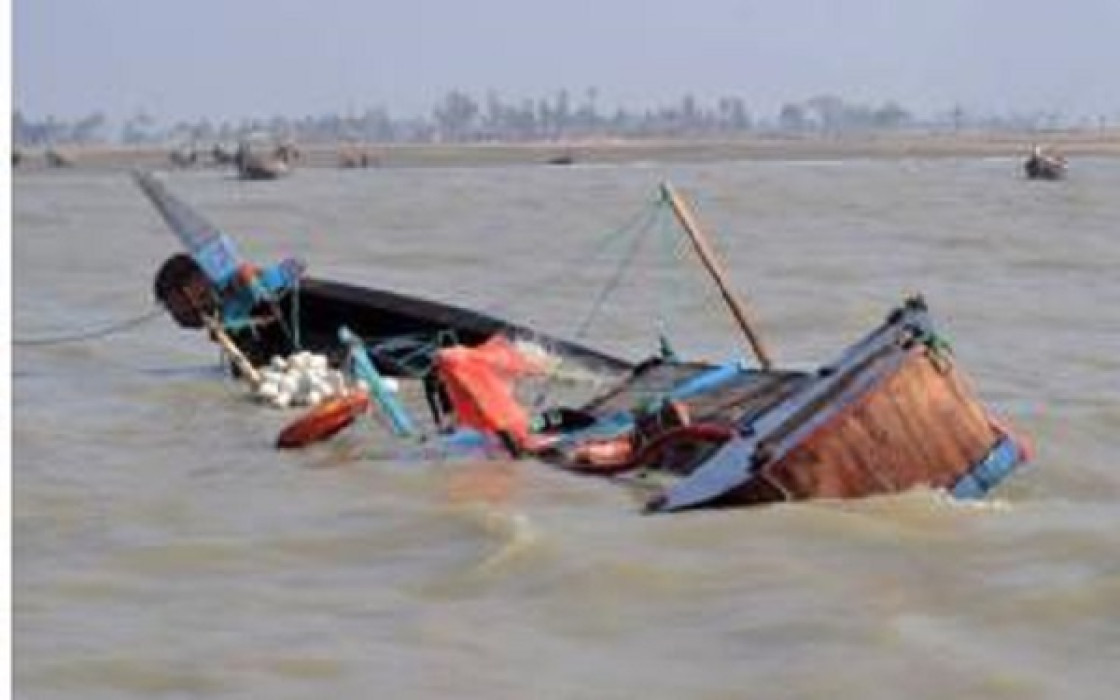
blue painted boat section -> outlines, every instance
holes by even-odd
[[[351,359],[355,374],[366,382],[369,386],[372,396],[388,419],[395,434],[401,437],[409,437],[418,435],[418,431],[403,405],[389,388],[369,357],[360,339],[345,327],[341,327],[338,332],[340,341],[349,347]]]
[[[419,450],[416,454],[418,458],[428,461],[437,460],[455,460],[472,459],[489,460],[510,458],[510,453],[506,444],[493,433],[480,431],[470,428],[459,428],[452,432],[436,436],[432,439],[419,444]]]
[[[136,183],[149,198],[172,231],[188,251],[197,258],[198,252],[209,244],[216,238],[222,235],[218,228],[169,192],[162,182],[149,172],[135,172],[133,176]]]
[[[953,485],[950,491],[952,496],[962,499],[977,499],[982,497],[1005,478],[1017,467],[1021,460],[1019,447],[1011,437],[1004,436],[982,460]]]
[[[193,256],[208,277],[219,289],[225,287],[236,273],[242,260],[236,246],[231,238],[224,234],[219,234],[208,239],[192,252]]]
[[[667,400],[683,400],[710,391],[748,371],[740,361],[733,361],[713,368],[686,380],[672,389],[646,410],[656,409],[658,404]],[[558,448],[577,445],[587,441],[611,439],[619,437],[632,431],[635,426],[635,413],[628,410],[614,413],[600,417],[592,426],[566,433],[558,438],[552,445]]]
[[[720,385],[732,380],[747,372],[746,368],[741,361],[733,361],[718,366],[710,370],[689,379],[672,389],[668,394],[668,399],[684,400],[713,390]]]
[[[257,280],[265,293],[275,297],[282,292],[296,288],[300,277],[305,269],[304,262],[290,258],[263,269],[258,276]]]
[[[619,411],[599,418],[593,425],[584,428],[567,432],[559,436],[551,444],[552,448],[559,449],[574,447],[587,441],[608,440],[622,436],[632,431],[635,427],[634,414],[629,411]]]
[[[251,325],[251,317],[253,309],[262,302],[279,300],[281,296],[289,291],[297,289],[299,278],[304,268],[302,263],[293,259],[286,259],[262,270],[245,286],[227,283],[225,287],[225,298],[222,305],[222,317],[224,326],[228,329],[235,330]],[[293,322],[293,327],[298,330],[299,325]]]

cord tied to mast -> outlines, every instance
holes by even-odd
[[[702,263],[715,283],[719,291],[757,358],[763,370],[770,370],[773,364],[760,336],[751,325],[745,306],[737,297],[726,282],[726,276],[718,259],[712,250],[708,240],[699,226],[691,209],[684,200],[680,198],[668,182],[664,182],[661,186],[662,197],[669,205],[686,233]]]

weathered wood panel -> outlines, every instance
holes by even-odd
[[[813,498],[848,498],[901,491],[922,485],[948,487],[985,456],[999,438],[984,410],[957,369],[944,360],[932,361],[923,345],[910,350],[902,362],[860,396],[842,406],[822,409],[835,412],[772,464],[762,466],[755,478],[730,497],[737,502],[757,502],[760,498],[776,497],[794,500]]]

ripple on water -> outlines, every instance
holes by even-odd
[[[644,205],[666,176],[691,197],[778,358],[796,366],[816,366],[857,338],[907,293],[923,290],[981,393],[1035,441],[1038,456],[981,505],[964,505],[924,491],[855,503],[818,503],[647,518],[633,494],[615,483],[579,478],[533,463],[460,465],[403,455],[381,433],[353,428],[332,445],[293,455],[272,451],[272,439],[290,416],[252,406],[236,386],[192,368],[213,367],[213,346],[163,319],[96,342],[13,349],[13,668],[18,692],[26,697],[306,697],[326,691],[345,697],[551,697],[648,698],[772,696],[853,698],[936,697],[1111,697],[1120,679],[1115,663],[1120,480],[1116,457],[1120,245],[1120,168],[1115,160],[1078,159],[1076,178],[1051,188],[1031,187],[1008,159],[761,161],[687,163],[674,161],[587,168],[384,168],[358,179],[308,167],[275,187],[247,185],[217,172],[170,173],[169,185],[230,233],[258,261],[305,255],[312,273],[464,303],[480,300],[563,335],[580,326],[626,246],[591,261],[589,252]],[[16,336],[82,329],[150,307],[151,274],[176,246],[125,176],[79,171],[21,175],[13,183],[13,314]],[[623,276],[585,340],[640,358],[666,328],[677,348],[719,360],[743,353],[741,342],[686,247],[647,245],[638,256],[650,271]]]

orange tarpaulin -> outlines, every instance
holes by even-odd
[[[484,343],[473,348],[457,346],[440,350],[436,355],[436,367],[451,403],[459,426],[491,433],[505,432],[520,445],[525,445],[530,433],[530,418],[528,412],[514,397],[513,384],[516,379],[534,374],[544,374],[544,365],[525,356],[504,336],[494,336]]]

